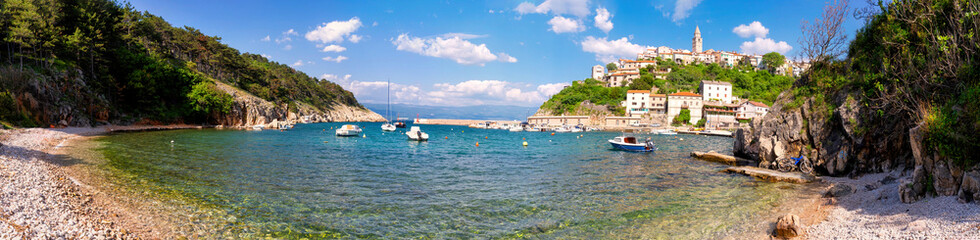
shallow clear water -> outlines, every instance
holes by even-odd
[[[767,209],[788,191],[775,184],[757,182],[747,177],[718,173],[724,166],[689,158],[690,151],[714,151],[731,154],[732,138],[684,135],[670,136],[650,135],[659,148],[655,154],[614,151],[606,141],[620,133],[600,132],[573,133],[513,132],[450,126],[421,125],[431,138],[428,143],[407,141],[402,129],[395,133],[382,133],[379,123],[359,123],[367,137],[335,137],[332,130],[343,123],[300,124],[290,131],[185,130],[115,134],[97,139],[105,162],[98,164],[110,182],[150,199],[179,205],[182,224],[204,226],[211,230],[201,233],[207,237],[257,238],[262,237],[297,238],[308,237],[379,238],[709,238],[729,233]]]

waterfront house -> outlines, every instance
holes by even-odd
[[[689,109],[691,117],[690,123],[694,124],[702,118],[703,109],[703,100],[702,95],[688,92],[676,92],[678,93],[668,94],[667,99],[667,119],[671,120],[675,118],[675,116],[679,115],[682,109]]]
[[[738,109],[741,105],[716,102],[704,102],[704,117],[706,120],[706,127],[717,128],[724,128],[735,127],[737,123],[736,117]]]
[[[769,110],[769,106],[763,103],[752,101],[746,101],[741,103],[737,109],[736,118],[742,120],[749,120],[758,117],[763,117],[767,114]]]
[[[577,115],[573,116],[531,116],[526,119],[528,123],[536,126],[551,127],[556,127],[566,125],[590,125],[592,124],[589,116],[584,116]]]
[[[616,73],[612,73],[606,76],[607,87],[617,87],[626,86],[633,80],[639,78],[639,73],[630,71],[617,71]]]
[[[648,110],[650,102],[650,90],[628,90],[627,93],[626,100],[622,102],[623,106],[626,108],[626,112],[627,116],[641,116],[648,113]]]

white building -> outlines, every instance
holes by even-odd
[[[591,75],[593,79],[601,81],[605,75],[605,67],[601,65],[596,65],[592,67]]]
[[[626,112],[628,116],[640,116],[645,114],[649,112],[650,102],[650,90],[628,90],[627,93],[626,100],[621,104],[626,108]]]
[[[617,87],[626,86],[634,80],[639,78],[639,72],[617,72],[615,73],[611,73],[605,77],[607,87]]]
[[[751,101],[745,101],[739,105],[736,115],[736,119],[750,119],[758,117],[763,117],[769,112],[769,107],[765,104],[759,102]]]
[[[719,102],[724,104],[728,104],[733,102],[732,90],[732,86],[730,82],[712,81],[702,81],[699,88],[699,92],[701,92],[703,96],[703,101]]]
[[[690,124],[696,124],[702,117],[703,100],[701,95],[688,92],[680,92],[676,93],[670,94],[667,97],[667,120],[673,120],[678,115],[679,115],[682,109],[688,109],[691,115]]]

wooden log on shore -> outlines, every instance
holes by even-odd
[[[730,167],[723,170],[721,172],[741,174],[758,178],[765,180],[772,181],[795,183],[809,183],[815,181],[816,177],[798,172],[782,172],[774,170],[747,166],[743,166],[741,167]]]

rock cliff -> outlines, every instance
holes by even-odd
[[[929,194],[949,196],[958,194],[962,202],[968,202],[980,198],[980,168],[965,169],[950,160],[924,148],[924,130],[921,123],[914,125],[896,116],[882,116],[860,102],[865,101],[859,91],[843,89],[823,103],[808,97],[798,106],[794,106],[794,97],[787,91],[782,94],[765,117],[753,121],[748,128],[737,129],[734,134],[734,154],[738,156],[759,161],[759,167],[789,172],[794,171],[817,175],[844,176],[878,172],[898,168],[911,172],[899,189],[903,202],[913,202]]]
[[[382,116],[365,108],[350,106],[338,103],[333,105],[329,110],[320,110],[308,105],[300,103],[299,106],[295,106],[296,112],[289,111],[289,106],[284,105],[280,106],[223,83],[217,82],[218,88],[232,95],[235,100],[231,110],[226,114],[221,114],[213,116],[217,124],[229,127],[247,127],[257,125],[265,125],[271,129],[282,123],[313,122],[375,122],[386,121]]]

